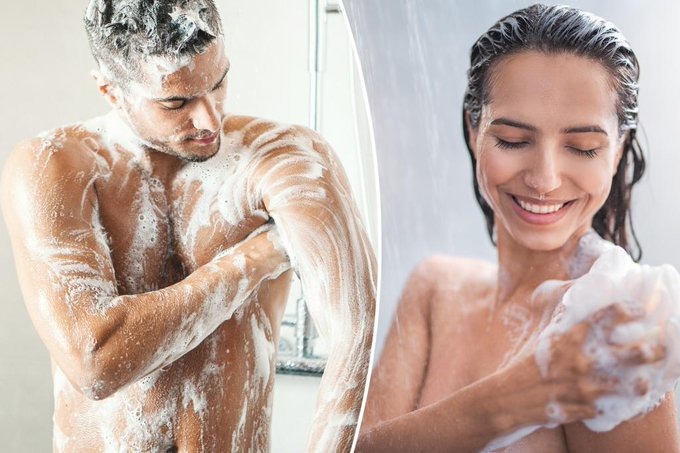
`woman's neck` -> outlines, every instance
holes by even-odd
[[[499,263],[498,288],[496,302],[500,305],[518,298],[522,300],[527,299],[539,285],[547,280],[567,280],[575,278],[573,262],[573,258],[579,251],[579,244],[582,237],[591,230],[575,232],[562,247],[548,251],[539,251],[530,249],[517,242],[500,224],[497,228],[497,246]]]

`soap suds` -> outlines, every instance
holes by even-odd
[[[680,275],[671,265],[653,266],[636,264],[624,250],[591,236],[586,238],[571,270],[579,276],[565,293],[552,321],[539,335],[535,353],[535,360],[543,376],[547,378],[551,360],[551,343],[553,338],[564,334],[579,323],[586,322],[590,327],[583,349],[583,354],[593,361],[595,371],[603,377],[618,382],[614,391],[599,397],[594,403],[598,416],[582,421],[591,431],[602,432],[611,430],[624,421],[648,412],[658,406],[666,393],[673,389],[680,376]],[[563,422],[565,415],[561,406],[554,401],[546,406],[547,424],[527,426],[493,441],[485,447],[485,451],[493,451],[510,445],[540,428],[554,428]],[[626,364],[612,346],[631,346],[640,345],[642,353],[652,358],[655,350],[665,349],[665,356],[656,362],[632,365]],[[536,291],[552,291],[564,282],[548,281]],[[617,323],[616,311],[630,317],[623,323]],[[608,308],[613,311],[606,313],[603,309]]]
[[[584,346],[584,352],[595,361],[595,368],[602,374],[619,380],[616,392],[601,397],[595,402],[599,415],[583,422],[593,431],[607,431],[638,414],[645,413],[657,406],[665,394],[672,389],[680,374],[680,277],[675,269],[669,265],[654,267],[636,264],[624,250],[618,247],[612,247],[598,258],[588,273],[575,281],[574,285],[565,293],[562,302],[564,308],[558,320],[541,333],[536,358],[544,376],[549,366],[549,349],[552,336],[562,334],[584,320],[592,325]],[[643,350],[664,347],[666,356],[659,362],[632,367],[622,364],[610,344],[632,345],[641,341]],[[618,325],[611,330],[614,320],[609,317],[596,319],[595,314],[605,307],[617,305],[622,312],[639,315],[628,322]],[[638,395],[637,386],[641,379],[649,383],[649,390],[643,395]]]
[[[181,193],[171,208],[179,212],[191,208],[197,214],[175,232],[188,255],[188,268],[200,262],[193,252],[201,234],[220,231],[213,221],[217,218],[228,232],[240,227],[244,219],[259,219],[267,222],[256,234],[264,232],[277,249],[286,251],[302,280],[304,294],[321,333],[330,339],[330,358],[322,385],[312,441],[316,451],[333,450],[343,439],[339,436],[349,426],[355,426],[370,354],[377,271],[375,260],[344,176],[323,140],[309,131],[293,126],[280,126],[257,119],[241,130],[225,133],[217,156],[205,162],[187,164],[174,179],[173,189]],[[87,401],[65,378],[58,366],[55,372],[55,407],[75,401],[84,404],[76,417],[94,424],[87,441],[101,445],[106,451],[127,451],[158,444],[159,433],[171,440],[182,411],[192,410],[202,419],[211,411],[207,391],[218,388],[226,372],[213,354],[198,374],[168,389],[161,406],[148,405],[147,395],[158,391],[172,363],[205,340],[224,321],[231,318],[251,337],[244,350],[249,361],[239,420],[233,435],[234,446],[244,442],[244,436],[255,436],[259,445],[268,441],[275,346],[267,315],[243,309],[259,283],[248,276],[245,256],[225,250],[217,251],[219,259],[230,253],[236,274],[231,286],[223,282],[210,287],[200,311],[186,315],[177,331],[169,332],[165,342],[150,353],[142,370],[132,364],[125,349],[116,355],[115,372],[136,377],[128,384],[103,400]],[[36,260],[45,263],[54,284],[67,290],[64,299],[56,301],[45,294],[40,311],[50,317],[49,303],[60,303],[102,318],[137,298],[133,293],[148,290],[143,282],[149,266],[144,256],[158,244],[161,217],[165,216],[150,199],[161,195],[159,186],[151,179],[145,179],[131,207],[139,216],[121,274],[130,278],[121,283],[132,291],[119,297],[114,274],[103,277],[98,267],[110,265],[110,258],[85,246],[90,242],[103,251],[111,250],[111,239],[102,225],[96,196],[88,224],[92,228],[73,231],[64,243],[28,239]],[[120,118],[113,114],[82,124],[81,129],[97,136],[99,143],[89,136],[82,143],[83,150],[94,153],[101,183],[108,183],[116,166],[127,165],[128,177],[148,168],[140,142]],[[88,352],[99,347],[92,332],[85,328],[58,340],[60,346],[75,341]],[[187,287],[172,294],[180,303],[200,295],[195,288]],[[96,396],[111,383],[95,380],[83,391]],[[245,139],[252,127],[273,126],[251,143]],[[51,138],[43,153],[51,158],[58,152],[59,140]],[[129,347],[139,349],[143,332],[131,332]],[[223,271],[214,261],[204,268],[214,273]],[[270,277],[276,277],[290,268],[282,263]],[[30,226],[34,215],[27,213],[24,222]],[[94,187],[95,179],[82,181],[88,187]],[[250,431],[250,419],[255,423],[255,434]],[[266,211],[261,200],[266,197],[269,202]],[[265,230],[273,228],[273,218],[277,232]],[[83,198],[81,206],[91,201]]]

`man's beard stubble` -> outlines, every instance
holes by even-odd
[[[215,156],[219,152],[221,145],[221,134],[219,134],[214,144],[215,148],[211,154],[206,156],[194,155],[183,155],[175,149],[169,146],[165,143],[158,142],[150,140],[143,146],[149,150],[160,152],[167,154],[187,162],[197,163],[204,162]],[[191,139],[185,139],[184,142],[187,142]]]

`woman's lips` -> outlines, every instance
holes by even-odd
[[[575,200],[565,201],[548,201],[544,200],[538,201],[507,194],[511,200],[512,208],[519,217],[528,223],[535,225],[550,225],[560,220],[568,211]]]

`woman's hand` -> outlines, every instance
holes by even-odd
[[[617,328],[640,318],[619,304],[613,304],[596,312],[583,321],[573,326],[566,332],[553,336],[549,344],[549,350],[540,350],[540,341],[533,357],[529,356],[529,360],[535,360],[541,373],[541,385],[551,388],[549,400],[546,405],[546,422],[560,424],[583,419],[593,418],[599,415],[596,403],[597,399],[608,393],[615,393],[620,383],[620,379],[615,370],[606,366],[608,360],[601,360],[604,356],[613,357],[620,366],[632,368],[642,365],[654,364],[666,358],[666,350],[661,340],[654,337],[622,344],[611,341],[612,334]],[[642,378],[635,384],[636,395],[645,395],[649,389],[649,383]],[[597,336],[594,331],[593,326],[598,326],[606,335],[598,345],[595,341]]]
[[[635,264],[621,248],[612,247],[600,256],[586,274],[571,282],[547,327],[540,334],[537,341],[535,357],[544,378],[553,380],[558,374],[573,375],[586,371],[593,376],[587,382],[582,381],[567,393],[590,395],[591,388],[596,394],[596,414],[583,422],[593,431],[609,431],[622,422],[654,408],[680,377],[680,275],[670,266],[653,267]],[[565,367],[559,363],[568,363],[568,354],[573,354],[573,363]],[[610,385],[612,390],[600,394],[597,390]],[[571,347],[567,338],[578,339]]]
[[[554,307],[552,317],[540,334],[524,347],[520,354],[494,375],[492,379],[502,384],[497,395],[500,405],[511,410],[499,411],[493,417],[497,432],[505,433],[486,446],[490,450],[502,448],[513,443],[541,427],[551,427],[576,421],[591,420],[602,415],[601,398],[621,392],[621,368],[634,370],[646,365],[653,365],[663,361],[668,355],[660,332],[652,333],[628,342],[615,341],[622,328],[644,316],[644,312],[631,311],[625,304],[611,304],[589,315],[582,321],[564,330],[556,329],[564,315],[564,306],[559,304],[564,294],[571,288],[573,281],[567,282],[549,282],[534,294],[535,302],[547,307]],[[650,382],[642,377],[632,384],[632,393],[643,398],[650,389]]]

